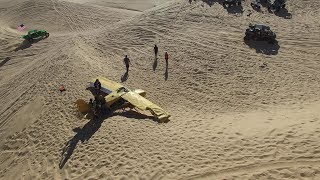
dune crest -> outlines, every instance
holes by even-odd
[[[0,179],[229,179],[319,179],[320,155],[318,143],[320,129],[319,94],[320,11],[320,5],[317,0],[301,1],[287,1],[287,10],[281,14],[268,13],[266,7],[262,7],[262,12],[253,11],[248,0],[238,9],[226,9],[216,1],[160,0],[156,1],[74,0],[67,1],[53,0],[31,0],[17,1],[0,0],[0,150]],[[101,123],[95,125],[77,112],[74,103],[77,99],[90,99],[93,95],[85,89],[89,79],[101,75],[133,89],[140,88],[147,92],[147,98],[167,110],[172,115],[170,123],[160,124],[152,120],[147,112],[127,111],[117,111]],[[249,23],[268,24],[277,34],[278,46],[262,43],[243,43],[244,32]],[[51,33],[49,37],[33,43],[26,43],[19,37],[28,31],[19,32],[16,27],[22,23],[26,24],[27,29],[44,29]],[[126,74],[123,59],[127,54],[131,61],[130,71]],[[159,54],[156,59],[152,49],[156,43],[159,48]],[[168,66],[165,61],[164,52],[169,52]],[[62,83],[66,89],[63,93],[57,89]]]

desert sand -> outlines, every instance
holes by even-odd
[[[276,15],[268,12],[265,6],[260,13],[252,9],[248,0],[243,3],[243,9],[226,10],[219,2],[176,0],[64,0],[0,0],[0,179],[209,179],[320,179],[320,90],[320,5],[318,0],[291,0],[287,2],[287,11]],[[78,99],[92,99],[91,92],[85,90],[88,80],[97,76],[103,76],[132,88],[141,88],[147,92],[147,98],[162,107],[172,115],[168,123],[155,122],[150,113],[141,111],[116,111],[88,134],[80,134],[90,121],[79,114],[73,103]],[[267,24],[277,33],[278,46],[265,43],[245,44],[242,39],[249,22]],[[50,34],[49,38],[28,45],[19,37],[31,29],[46,29]],[[72,142],[72,153],[63,166],[59,167],[67,142]],[[126,70],[122,62],[124,55],[128,55],[132,63],[127,80],[121,79]],[[153,50],[155,43],[159,48],[159,58],[155,64]],[[166,71],[164,56],[165,50],[170,54],[169,65]],[[20,33],[15,27],[23,22],[28,29]],[[66,87],[66,91],[61,93],[58,88],[61,83]]]

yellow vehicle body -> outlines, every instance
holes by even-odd
[[[103,77],[98,77],[94,79],[92,79],[89,83],[88,88],[92,88],[94,87],[94,83],[96,79],[100,79],[99,80],[101,84],[101,91],[108,95],[104,97],[105,99],[107,108],[113,111],[120,108],[124,108],[130,106],[136,107],[137,108],[141,110],[146,110],[150,111],[153,116],[157,118],[160,122],[164,122],[168,120],[170,116],[170,114],[165,111],[160,107],[145,98],[146,94],[146,92],[140,89],[133,90],[133,91],[127,88],[120,84]],[[84,107],[83,103],[84,102],[80,101],[78,102],[82,102],[81,105],[83,110],[90,109],[85,107]]]

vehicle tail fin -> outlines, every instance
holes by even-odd
[[[88,103],[85,101],[81,99],[79,99],[75,102],[76,106],[80,112],[84,114],[88,113],[90,109]]]

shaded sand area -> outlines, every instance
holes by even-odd
[[[0,179],[255,179],[320,179],[320,149],[318,142],[320,135],[320,73],[320,35],[320,5],[317,0],[300,1],[292,0],[287,3],[288,12],[280,14],[270,14],[264,6],[261,13],[252,10],[249,2],[244,2],[242,8],[225,10],[217,1],[160,1],[73,0],[69,1],[49,0],[0,1]],[[148,112],[118,111],[96,126],[91,126],[89,120],[79,115],[73,104],[79,98],[88,100],[92,96],[85,88],[87,81],[101,75],[132,88],[140,88],[146,90],[148,99],[160,105],[172,115],[170,122],[160,124],[154,121]],[[278,45],[271,45],[263,42],[244,44],[243,39],[244,32],[250,22],[268,24],[277,34]],[[23,23],[29,28],[45,29],[50,33],[50,37],[32,44],[24,43],[19,38],[24,32],[16,31],[16,26]],[[125,69],[122,60],[127,53],[132,63],[127,79],[122,79]],[[164,54],[167,50],[170,56],[169,67],[165,67]],[[153,54],[154,43],[159,47],[159,56],[156,61]],[[61,163],[61,156],[67,150],[69,154],[65,162]],[[65,85],[67,91],[60,93],[57,88],[61,84]]]

